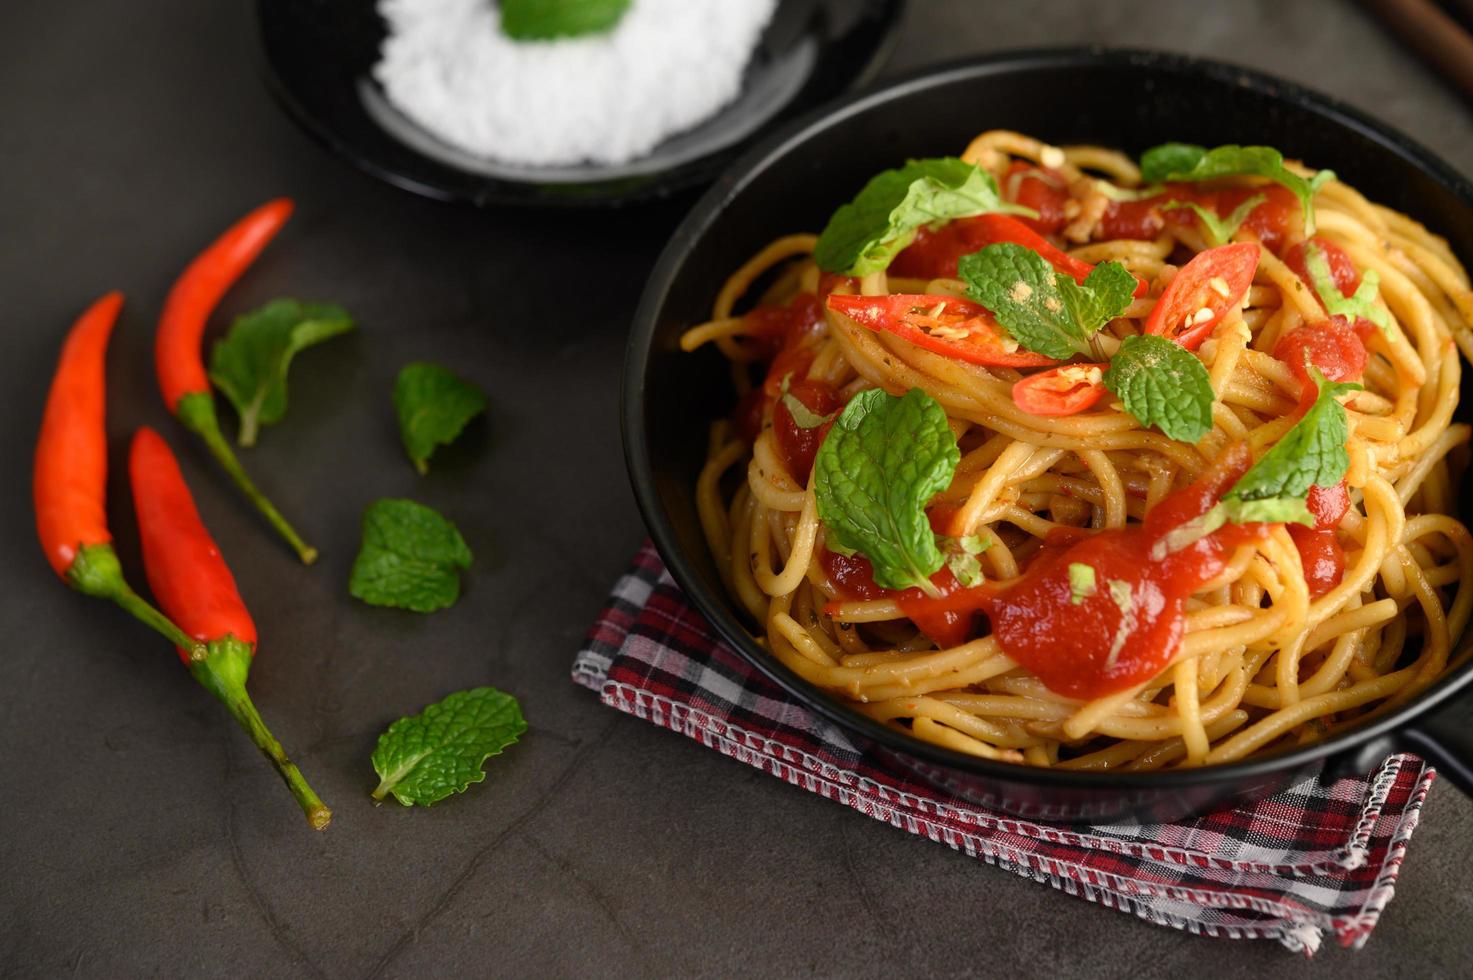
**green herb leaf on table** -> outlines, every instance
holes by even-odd
[[[215,343],[211,354],[210,379],[233,404],[240,419],[238,442],[243,446],[255,445],[260,426],[274,424],[284,418],[288,405],[286,378],[292,359],[299,351],[354,329],[355,323],[346,311],[337,305],[304,303],[291,299],[277,299],[253,312],[237,317],[227,335]]]
[[[1225,218],[1220,218],[1216,212],[1193,201],[1172,200],[1160,206],[1164,210],[1185,208],[1192,210],[1202,223],[1209,245],[1216,247],[1228,243],[1257,206],[1267,200],[1266,195],[1258,194],[1247,198]]]
[[[428,612],[451,606],[457,599],[460,591],[459,571],[470,568],[472,553],[456,527],[436,511],[409,499],[382,499],[371,504],[363,514],[362,543],[350,574],[349,593],[368,604]]]
[[[1308,372],[1318,388],[1316,400],[1304,415],[1229,491],[1225,497],[1251,501],[1277,497],[1304,498],[1313,485],[1333,486],[1343,478],[1349,466],[1349,458],[1347,450],[1348,424],[1346,413],[1336,396],[1362,389],[1360,384],[1331,382],[1311,365]]]
[[[883,171],[868,182],[858,195],[835,211],[818,239],[813,258],[823,270],[857,277],[886,269],[896,254],[911,243],[919,227],[995,211],[1036,216],[1033,210],[1003,201],[995,180],[988,172],[954,157],[909,160],[902,168]]]
[[[1102,378],[1104,385],[1119,398],[1127,411],[1144,426],[1155,426],[1171,439],[1195,444],[1213,429],[1212,408],[1215,397],[1207,370],[1198,358],[1173,341],[1154,335],[1132,335],[1123,340]]]
[[[1060,360],[1090,353],[1090,338],[1129,306],[1137,284],[1133,275],[1118,262],[1104,262],[1094,268],[1081,285],[1068,275],[1059,273],[1037,252],[1015,243],[997,243],[959,259],[958,274],[967,285],[969,296],[991,311],[1002,326],[1026,349]]]
[[[527,728],[517,699],[490,686],[455,693],[411,716],[397,720],[380,736],[371,759],[381,782],[371,795],[377,802],[392,794],[403,806],[428,806],[484,780],[484,761],[515,743]]]
[[[1315,225],[1313,198],[1318,189],[1336,176],[1329,170],[1318,170],[1312,178],[1307,179],[1287,169],[1281,151],[1265,146],[1224,145],[1211,149],[1192,144],[1166,143],[1146,151],[1140,161],[1141,179],[1144,183],[1197,182],[1233,176],[1261,176],[1284,186],[1296,196],[1302,208],[1306,235],[1313,234]]]
[[[539,41],[601,33],[612,30],[627,12],[633,0],[500,0],[501,29],[506,36],[516,41]]]
[[[1351,297],[1346,297],[1336,283],[1326,255],[1316,242],[1310,240],[1304,250],[1305,265],[1317,294],[1330,316],[1342,316],[1352,325],[1357,318],[1365,318],[1380,328],[1383,333],[1389,333],[1391,326],[1389,310],[1375,302],[1378,295],[1379,274],[1371,268],[1363,273],[1360,284]]]
[[[421,474],[428,472],[428,460],[437,446],[453,442],[470,420],[487,408],[487,398],[480,389],[439,365],[417,362],[406,365],[397,376],[393,396],[403,442],[410,459]]]
[[[817,453],[815,468],[815,500],[831,546],[861,553],[872,562],[876,584],[893,589],[917,587],[934,596],[938,591],[929,579],[945,561],[923,507],[950,483],[961,456],[941,405],[918,388],[897,399],[881,389],[869,389],[854,396],[839,416]]]

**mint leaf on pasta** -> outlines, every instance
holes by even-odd
[[[995,211],[1037,216],[1033,210],[1003,201],[993,176],[977,166],[952,157],[909,160],[902,168],[885,170],[870,180],[854,199],[834,212],[819,238],[814,251],[815,262],[825,271],[858,276],[884,270],[899,252],[909,245],[919,227]]]
[[[1271,147],[1257,146],[1224,145],[1211,149],[1192,144],[1166,143],[1146,151],[1140,160],[1141,178],[1144,183],[1197,182],[1233,176],[1261,176],[1284,186],[1296,196],[1302,208],[1306,235],[1312,235],[1315,227],[1313,197],[1320,187],[1335,177],[1331,170],[1320,170],[1311,178],[1307,179],[1287,169],[1281,152]]]
[[[1216,247],[1227,243],[1257,206],[1267,200],[1266,195],[1258,194],[1246,199],[1225,218],[1219,217],[1216,212],[1193,201],[1171,200],[1161,206],[1162,210],[1185,208],[1192,210],[1202,223],[1209,245]]]
[[[371,758],[380,782],[371,797],[380,802],[391,794],[404,806],[433,804],[484,779],[484,762],[516,742],[528,730],[517,699],[490,686],[455,693],[425,708],[421,713],[396,720],[380,737]]]
[[[426,613],[453,605],[460,593],[459,571],[470,567],[473,555],[455,525],[431,508],[407,499],[382,499],[370,505],[363,515],[362,544],[351,571],[349,589],[352,596],[372,605],[395,607]]]
[[[1335,486],[1343,477],[1350,464],[1347,450],[1348,426],[1346,413],[1336,396],[1361,389],[1361,385],[1354,383],[1330,382],[1311,364],[1308,372],[1318,389],[1316,400],[1305,414],[1229,491],[1225,497],[1250,501],[1279,497],[1304,498],[1312,486]]]
[[[287,375],[292,360],[299,351],[354,329],[354,321],[341,306],[301,302],[293,299],[277,299],[254,311],[236,318],[226,336],[213,345],[209,377],[234,405],[240,420],[238,440],[243,447],[255,445],[260,426],[278,423],[288,410]]]
[[[1379,274],[1373,269],[1364,271],[1359,287],[1347,298],[1336,283],[1326,255],[1315,241],[1309,240],[1303,252],[1305,265],[1317,294],[1330,315],[1343,317],[1352,325],[1358,317],[1368,319],[1385,333],[1391,330],[1390,314],[1385,307],[1375,302],[1378,294]]]
[[[421,474],[427,473],[429,458],[437,446],[453,442],[470,420],[487,408],[487,398],[480,389],[444,368],[434,364],[419,362],[406,365],[397,376],[393,396],[403,443],[412,463]]]
[[[1130,304],[1137,282],[1121,264],[1107,261],[1095,267],[1081,285],[1067,274],[1058,273],[1039,253],[1016,243],[995,243],[958,260],[958,275],[967,285],[969,296],[991,311],[997,320],[1023,347],[1059,361],[1090,352],[1089,338]]]
[[[1104,385],[1119,398],[1127,411],[1144,426],[1155,426],[1171,439],[1196,444],[1213,428],[1212,409],[1215,397],[1207,370],[1198,358],[1173,341],[1157,335],[1135,335],[1125,338],[1102,378]]]
[[[921,389],[913,389],[899,399],[880,389],[869,389],[854,396],[838,417],[816,455],[815,490],[818,511],[830,541],[841,549],[862,553],[872,563],[875,583],[889,589],[919,588],[931,595],[938,594],[929,577],[940,569],[944,560],[924,509],[930,499],[949,485],[961,456],[942,407]]]

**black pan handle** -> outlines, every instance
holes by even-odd
[[[1393,736],[1398,748],[1418,755],[1430,763],[1466,795],[1473,798],[1473,693],[1465,689],[1446,699],[1429,713],[1417,718]]]

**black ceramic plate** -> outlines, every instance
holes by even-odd
[[[1465,662],[1416,701],[1329,740],[1281,755],[1225,765],[1156,773],[1076,773],[991,762],[924,743],[859,714],[786,668],[753,640],[750,624],[727,597],[704,540],[694,506],[694,482],[703,461],[709,420],[729,412],[734,401],[725,360],[709,349],[685,355],[676,343],[683,329],[706,318],[712,299],[730,272],[776,235],[822,227],[832,209],[879,170],[911,157],[957,153],[981,130],[1010,127],[1057,143],[1095,142],[1134,153],[1168,140],[1272,145],[1317,167],[1330,167],[1374,200],[1406,212],[1446,238],[1466,263],[1473,259],[1473,184],[1420,146],[1324,95],[1239,67],[1156,53],[1067,50],[1011,53],[930,70],[808,116],[745,155],[696,205],[653,270],[633,324],[623,392],[624,445],[635,493],[657,547],[685,593],[732,647],[796,699],[901,766],[983,806],[1025,816],[1074,821],[1169,820],[1237,800],[1256,799],[1312,772],[1363,772],[1395,748],[1416,751],[1473,793],[1473,697],[1456,695],[1473,685],[1473,662]],[[1473,372],[1464,372],[1462,419],[1468,419]],[[1463,518],[1473,512],[1465,491]]]
[[[748,66],[741,96],[706,122],[662,142],[649,156],[620,167],[533,168],[502,166],[466,154],[437,140],[391,107],[370,75],[386,30],[371,0],[259,0],[257,8],[264,71],[274,95],[303,127],[333,151],[379,179],[432,198],[475,205],[614,206],[659,198],[712,179],[761,132],[867,81],[891,49],[905,0],[782,0]]]

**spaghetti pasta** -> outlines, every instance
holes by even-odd
[[[1136,295],[1094,337],[1092,359],[1106,362],[1149,326],[1188,261],[1210,250],[1213,229],[1189,210],[1160,207],[1173,194],[1249,214],[1225,239],[1257,250],[1251,282],[1222,316],[1187,316],[1182,331],[1211,318],[1211,331],[1195,348],[1214,398],[1204,434],[1193,443],[1144,425],[1108,392],[1083,412],[1038,415],[1022,396],[1049,358],[980,363],[966,355],[934,317],[923,336],[864,324],[833,297],[950,299],[968,296],[953,266],[924,268],[945,244],[967,253],[965,222],[922,230],[888,268],[845,277],[820,270],[813,235],[779,237],[735,272],[716,299],[711,319],[683,334],[685,351],[713,344],[729,359],[742,405],[733,422],[716,421],[696,493],[702,528],[731,595],[761,626],[761,643],[789,668],[870,716],[928,742],[985,758],[1072,769],[1147,770],[1228,762],[1321,738],[1423,691],[1448,669],[1453,642],[1473,614],[1473,537],[1449,512],[1456,499],[1456,464],[1470,428],[1454,422],[1463,355],[1473,354],[1473,289],[1445,241],[1333,179],[1313,189],[1317,230],[1310,240],[1292,197],[1258,176],[1228,176],[1209,183],[1142,190],[1137,164],[1115,150],[1092,146],[1054,147],[1021,134],[994,130],[975,138],[960,158],[994,179],[1005,201],[1026,206],[1040,252],[1060,269],[1118,262],[1141,283]],[[862,390],[922,391],[943,408],[959,457],[950,484],[928,503],[931,519],[954,539],[986,542],[977,559],[989,596],[1022,580],[1059,542],[1137,527],[1171,496],[1211,478],[1226,456],[1262,457],[1306,415],[1304,370],[1283,359],[1285,346],[1314,366],[1325,338],[1349,335],[1350,314],[1340,315],[1338,335],[1306,263],[1327,257],[1336,276],[1379,282],[1380,328],[1358,330],[1364,389],[1344,396],[1348,466],[1342,488],[1313,488],[1344,502],[1319,531],[1273,523],[1234,543],[1184,600],[1180,638],[1148,677],[1092,697],[1061,694],[1023,664],[987,616],[966,614],[960,635],[930,627],[903,590],[851,587],[832,557],[839,549],[820,515],[811,465],[831,416]]]

